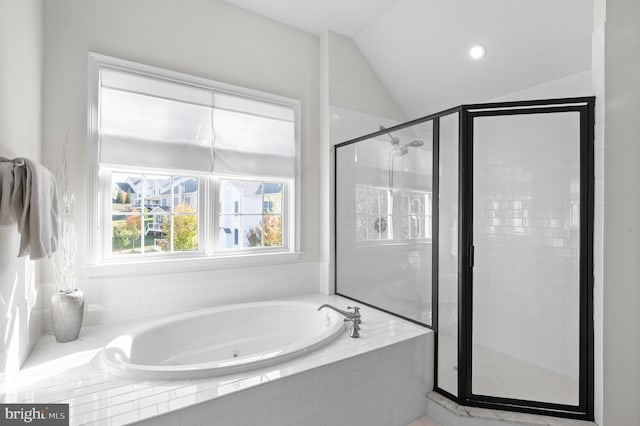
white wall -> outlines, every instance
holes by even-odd
[[[545,99],[571,97],[577,97],[590,96],[594,94],[591,77],[591,71],[587,70],[579,73],[574,74],[515,92],[496,98],[490,100],[489,102],[500,102],[539,99]]]
[[[603,425],[610,426],[637,424],[640,417],[640,290],[640,193],[637,186],[640,181],[640,128],[637,121],[640,113],[640,3],[635,0],[606,0],[605,45],[605,74],[604,219],[603,322],[604,398]]]
[[[405,121],[404,115],[361,51],[352,39],[345,37],[333,32],[328,32],[329,56],[328,60],[329,72],[329,100],[331,105],[397,120],[400,122]]]
[[[168,284],[164,275],[128,274],[106,280],[87,277],[85,273],[87,235],[94,230],[87,229],[87,182],[95,178],[88,175],[87,140],[87,56],[90,51],[301,100],[301,223],[300,250],[304,252],[301,261],[312,275],[319,257],[320,221],[318,192],[320,171],[318,137],[318,38],[230,5],[220,0],[144,0],[136,1],[63,0],[45,3],[44,31],[45,35],[43,145],[44,164],[52,165],[59,161],[66,133],[70,134],[68,152],[71,185],[76,196],[75,218],[79,249],[77,264],[80,280],[78,286],[87,288],[88,317],[85,324],[112,317],[93,313],[92,309],[106,309],[109,313],[143,306],[139,303],[141,291],[153,292],[153,288],[145,287],[145,281]],[[254,269],[245,268],[234,283],[245,290],[258,279]],[[190,296],[193,303],[225,299],[224,290],[212,283],[211,292],[205,299],[198,299],[197,291]],[[185,282],[185,270],[176,270],[175,288],[178,292]],[[299,277],[300,265],[291,265],[292,270],[282,266],[279,273]],[[308,283],[301,283],[293,292],[308,291]],[[266,299],[272,295],[266,288],[256,292]],[[52,279],[48,272],[44,278],[50,293]],[[151,312],[164,312],[160,300]],[[272,294],[282,295],[282,286],[276,286]],[[317,276],[308,276],[308,282],[317,282]],[[117,295],[111,291],[115,288],[124,290]],[[266,281],[273,283],[278,277]]]
[[[41,105],[43,44],[42,31],[42,0],[0,0],[0,68],[0,157],[27,157],[39,162],[41,149]],[[19,235],[15,227],[0,228],[0,382],[6,373],[17,370],[27,356],[42,331],[42,310],[38,300],[39,284],[33,262],[17,256],[19,244]]]

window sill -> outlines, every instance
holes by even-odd
[[[230,256],[177,258],[169,259],[165,258],[140,261],[114,262],[86,265],[84,269],[87,278],[98,277],[148,275],[181,272],[188,272],[206,270],[281,264],[292,263],[299,261],[302,252],[281,252],[279,253],[245,254]]]

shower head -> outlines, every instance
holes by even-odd
[[[398,137],[394,137],[391,133],[387,133],[390,138],[390,143],[395,146],[398,146],[400,142],[399,138]],[[379,128],[379,130],[385,130],[386,128],[384,126],[380,125]]]
[[[424,145],[424,142],[420,140],[415,140],[406,144],[400,144],[400,140],[398,137],[394,136],[389,132],[388,135],[390,139],[391,144],[398,149],[400,155],[403,155],[407,153],[406,147],[419,147]],[[378,130],[386,130],[385,126],[380,125]]]
[[[419,147],[424,145],[424,142],[420,140],[415,140],[413,141],[408,143],[403,146],[410,147]]]

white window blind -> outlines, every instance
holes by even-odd
[[[290,178],[295,177],[295,113],[293,108],[258,100],[250,99],[228,94],[216,93],[214,97],[215,104],[214,119],[215,144],[214,142],[215,158],[214,170],[217,174],[270,176]]]
[[[100,71],[99,161],[102,166],[113,167],[125,166],[140,168],[162,169],[201,174],[295,178],[296,169],[295,112],[294,107],[240,95],[221,92],[215,89],[103,66]]]

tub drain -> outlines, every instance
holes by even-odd
[[[237,358],[239,355],[240,354],[239,351],[235,350],[237,351],[233,351],[232,356],[233,358]]]

